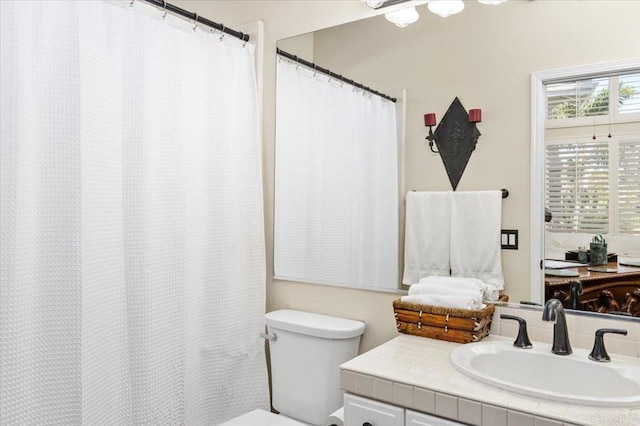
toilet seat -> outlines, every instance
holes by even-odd
[[[305,424],[283,416],[260,409],[256,409],[239,417],[237,417],[219,425],[220,426],[303,426]]]

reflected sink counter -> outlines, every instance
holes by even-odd
[[[456,370],[450,360],[451,352],[461,344],[408,335],[401,335],[341,365],[341,388],[347,392],[470,424],[494,426],[556,425],[640,425],[640,407],[598,407],[553,401],[525,395],[486,384],[467,376]],[[491,335],[479,342],[513,342],[512,338]],[[640,358],[624,357],[626,361],[640,365]],[[532,368],[523,364],[522,369]]]

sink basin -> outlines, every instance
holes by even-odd
[[[599,363],[588,359],[589,351],[575,348],[573,354],[566,356],[551,354],[551,345],[534,341],[532,349],[515,348],[510,340],[481,342],[462,345],[451,352],[451,364],[460,372],[475,379],[500,388],[528,395],[556,401],[594,406],[615,407],[640,407],[640,362],[633,358],[613,356],[611,363]]]

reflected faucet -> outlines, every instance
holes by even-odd
[[[583,295],[583,286],[581,281],[577,280],[572,280],[574,281],[570,281],[570,290],[569,301],[567,309],[577,310],[581,310],[581,304],[579,296]]]
[[[542,318],[543,321],[550,321],[554,322],[554,328],[552,349],[552,353],[560,355],[568,355],[572,353],[572,349],[570,345],[564,308],[560,300],[556,299],[551,299],[546,302],[544,308]]]

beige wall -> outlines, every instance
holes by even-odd
[[[406,187],[418,190],[448,190],[450,186],[440,158],[430,153],[424,142],[425,130],[422,124],[422,114],[435,111],[440,119],[456,95],[467,109],[477,107],[483,109],[482,136],[459,185],[460,190],[509,188],[511,195],[503,204],[503,227],[520,229],[520,251],[503,251],[506,289],[512,300],[529,299],[529,209],[530,73],[537,71],[640,56],[640,1],[524,1],[512,0],[498,7],[491,7],[468,1],[466,11],[446,19],[439,18],[420,6],[420,21],[401,30],[381,19],[358,23],[358,29],[344,34],[326,34],[328,44],[332,36],[341,48],[323,55],[322,66],[333,68],[346,63],[349,56],[360,59],[351,68],[337,71],[384,91],[407,88]],[[367,325],[361,346],[362,352],[396,336],[391,303],[398,295],[273,280],[273,183],[275,118],[275,49],[277,40],[374,15],[359,1],[210,1],[182,0],[174,2],[179,6],[231,27],[259,19],[264,20],[265,38],[263,128],[265,216],[267,251],[267,310],[293,308],[363,320]],[[317,50],[320,42],[316,36],[314,43]]]

